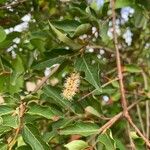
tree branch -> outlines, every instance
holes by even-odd
[[[13,7],[17,5],[21,4],[27,1],[28,0],[22,0],[14,2],[11,3],[0,7],[0,9],[7,9],[9,7]]]
[[[118,46],[118,42],[116,30],[116,19],[115,8],[115,4],[114,0],[110,0],[110,2],[112,9],[112,18],[113,32],[114,46],[115,44],[116,58],[117,68],[119,81],[120,85],[121,98],[121,102],[124,113],[124,116],[128,115],[127,106],[127,101],[125,95],[125,91],[123,81],[123,75],[121,65],[121,61],[120,54]]]
[[[112,9],[112,16],[113,32],[113,36],[114,42],[116,53],[116,57],[117,67],[119,80],[120,86],[121,98],[121,102],[123,110],[123,115],[135,130],[141,137],[145,142],[148,147],[150,148],[150,144],[148,140],[149,139],[146,139],[139,129],[136,126],[133,122],[131,117],[130,116],[128,112],[127,105],[127,101],[125,96],[125,92],[123,80],[123,77],[121,65],[121,61],[120,54],[118,46],[118,42],[116,30],[116,21],[115,6],[115,2],[114,0],[110,0],[110,2]]]

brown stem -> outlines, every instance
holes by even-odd
[[[117,121],[123,116],[123,112],[121,112],[119,113],[113,117],[99,129],[100,130],[87,141],[89,142],[94,138],[95,138],[97,134],[104,133],[108,130],[106,129],[108,129]],[[135,102],[134,103],[127,107],[127,111],[131,110],[132,108],[138,104],[141,100],[139,100]],[[96,142],[95,143],[96,145]]]
[[[133,140],[131,136],[130,131],[131,131],[129,123],[127,121],[127,130],[129,138],[131,150],[136,150],[136,148]]]
[[[17,129],[16,130],[15,134],[13,138],[9,144],[9,145],[8,148],[9,146],[8,150],[12,150],[13,147],[16,142],[16,140],[23,125],[24,114],[26,111],[26,104],[25,103],[21,103],[19,107],[19,112],[18,117],[19,115],[19,124]]]
[[[120,54],[118,46],[118,42],[115,24],[116,24],[116,20],[115,7],[115,2],[114,0],[110,0],[110,2],[112,9],[112,16],[113,32],[113,36],[114,42],[116,53],[116,57],[117,67],[119,80],[120,86],[121,98],[121,102],[123,110],[123,115],[135,130],[141,137],[144,140],[148,147],[150,147],[150,143],[149,142],[140,131],[133,122],[131,117],[130,116],[128,112],[127,105],[127,101],[125,96],[125,92],[123,80],[123,77],[121,65],[121,61]]]
[[[127,100],[126,100],[124,87],[123,80],[123,75],[122,71],[121,64],[120,54],[118,46],[118,42],[115,24],[116,24],[116,19],[115,8],[115,4],[114,0],[110,0],[110,2],[112,9],[112,16],[113,32],[113,36],[115,48],[116,54],[116,59],[118,74],[120,86],[121,98],[121,102],[124,114],[124,116],[128,115],[127,106]]]

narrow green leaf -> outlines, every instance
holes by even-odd
[[[84,56],[80,58],[77,59],[75,65],[76,69],[80,71],[84,71],[85,73],[85,79],[97,89],[101,89],[100,88],[99,84],[100,86],[99,73],[99,66],[97,63],[94,67],[92,66],[91,65],[91,57],[90,59],[89,55],[85,55],[87,56]]]
[[[69,38],[64,34],[62,33],[58,30],[49,22],[51,28],[55,33],[57,36],[59,40],[63,42],[69,46],[73,49],[76,50],[77,49],[79,49],[83,46],[79,44],[74,42],[74,41]]]
[[[62,115],[61,112],[51,107],[38,105],[39,104],[33,104],[29,106],[29,109],[27,113],[31,115],[38,115],[44,117],[48,119],[53,119],[54,117]]]
[[[43,141],[41,136],[40,135],[40,134],[36,128],[32,125],[31,124],[28,124],[24,125],[22,133],[23,138],[25,142],[31,146],[33,150],[50,150],[49,146]]]
[[[3,42],[6,38],[6,34],[3,28],[0,26],[0,42]]]
[[[99,131],[99,127],[95,124],[91,123],[85,123],[79,122],[81,123],[77,123],[75,124],[60,130],[59,132],[61,135],[65,135],[78,134],[84,136],[88,136],[94,134],[95,134]]]
[[[61,91],[59,91],[55,88],[50,86],[46,86],[46,88],[45,86],[43,90],[44,92],[47,96],[52,98],[55,102],[64,108],[67,109],[72,110],[70,111],[74,112],[74,109],[71,105],[70,101],[69,101],[65,99],[61,96]]]
[[[85,23],[87,24],[81,24],[76,30],[73,36],[76,37],[78,36],[86,33],[90,30],[91,26],[89,23]]]
[[[88,147],[88,144],[85,142],[81,140],[75,140],[71,142],[65,145],[63,145],[67,148],[69,149],[67,150],[83,150]]]

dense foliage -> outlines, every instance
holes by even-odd
[[[123,120],[120,87],[118,75],[118,68],[116,62],[116,46],[119,48],[125,91],[126,100],[129,107],[134,104],[129,113],[138,130],[139,129],[147,140],[150,136],[150,105],[148,100],[150,99],[150,4],[149,0],[115,0],[115,22],[112,21],[112,7],[110,1],[106,0],[20,0],[0,0],[0,150],[32,150],[61,150],[65,149],[74,150],[112,150],[116,149],[121,150],[134,149],[145,150],[149,146],[141,135],[138,134],[136,129],[125,118]],[[116,33],[118,42],[114,44],[114,32]]]

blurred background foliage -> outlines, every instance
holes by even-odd
[[[99,150],[112,150],[116,149],[121,150],[132,149],[130,142],[131,140],[135,143],[136,149],[143,150],[147,149],[143,140],[136,134],[134,130],[127,125],[126,121],[121,120],[116,123],[106,133],[93,136],[98,133],[100,127],[106,123],[109,119],[121,111],[119,83],[117,77],[117,73],[115,53],[113,41],[112,28],[111,8],[109,0],[9,0],[0,0],[0,104],[0,149],[4,150],[8,149],[21,150],[31,149],[36,150],[61,150],[65,149],[74,150],[90,150],[94,149]],[[149,122],[150,114],[149,107],[150,105],[148,100],[150,96],[150,1],[130,0],[116,0],[115,4],[116,18],[116,30],[118,37],[122,63],[122,69],[123,73],[127,100],[129,105],[138,100],[142,101],[129,112],[137,126],[148,139],[149,137]],[[72,73],[80,73],[80,85],[77,85],[77,89],[71,100],[66,100],[62,93],[65,87],[64,84]],[[41,89],[33,91],[45,77],[50,76],[52,69],[60,65],[56,72],[48,79]],[[20,111],[25,104],[25,110],[21,116]],[[15,136],[18,128],[20,132]]]

